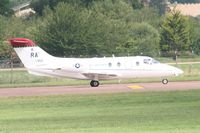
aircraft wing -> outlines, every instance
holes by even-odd
[[[110,73],[102,73],[92,72],[88,72],[86,73],[82,73],[84,76],[90,79],[113,79],[118,77],[118,75],[113,73],[114,74]]]

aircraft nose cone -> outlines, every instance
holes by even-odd
[[[177,76],[184,73],[181,69],[177,68],[175,68],[175,75]]]

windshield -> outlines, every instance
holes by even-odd
[[[148,58],[143,60],[144,64],[159,64],[159,62],[151,58]]]
[[[159,64],[160,62],[156,60],[153,59],[152,62],[154,64]]]

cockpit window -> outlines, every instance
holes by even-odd
[[[152,62],[154,64],[159,64],[160,62],[156,60],[153,59]]]
[[[159,62],[153,59],[148,58],[143,60],[144,64],[151,64],[149,65],[154,64],[158,64]]]
[[[144,59],[144,64],[150,64],[151,63],[151,59]]]

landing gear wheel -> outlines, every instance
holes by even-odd
[[[90,83],[91,86],[94,87],[98,87],[99,85],[99,81],[95,80],[92,80]]]
[[[168,80],[167,79],[163,79],[162,82],[163,84],[167,84],[168,82]]]

